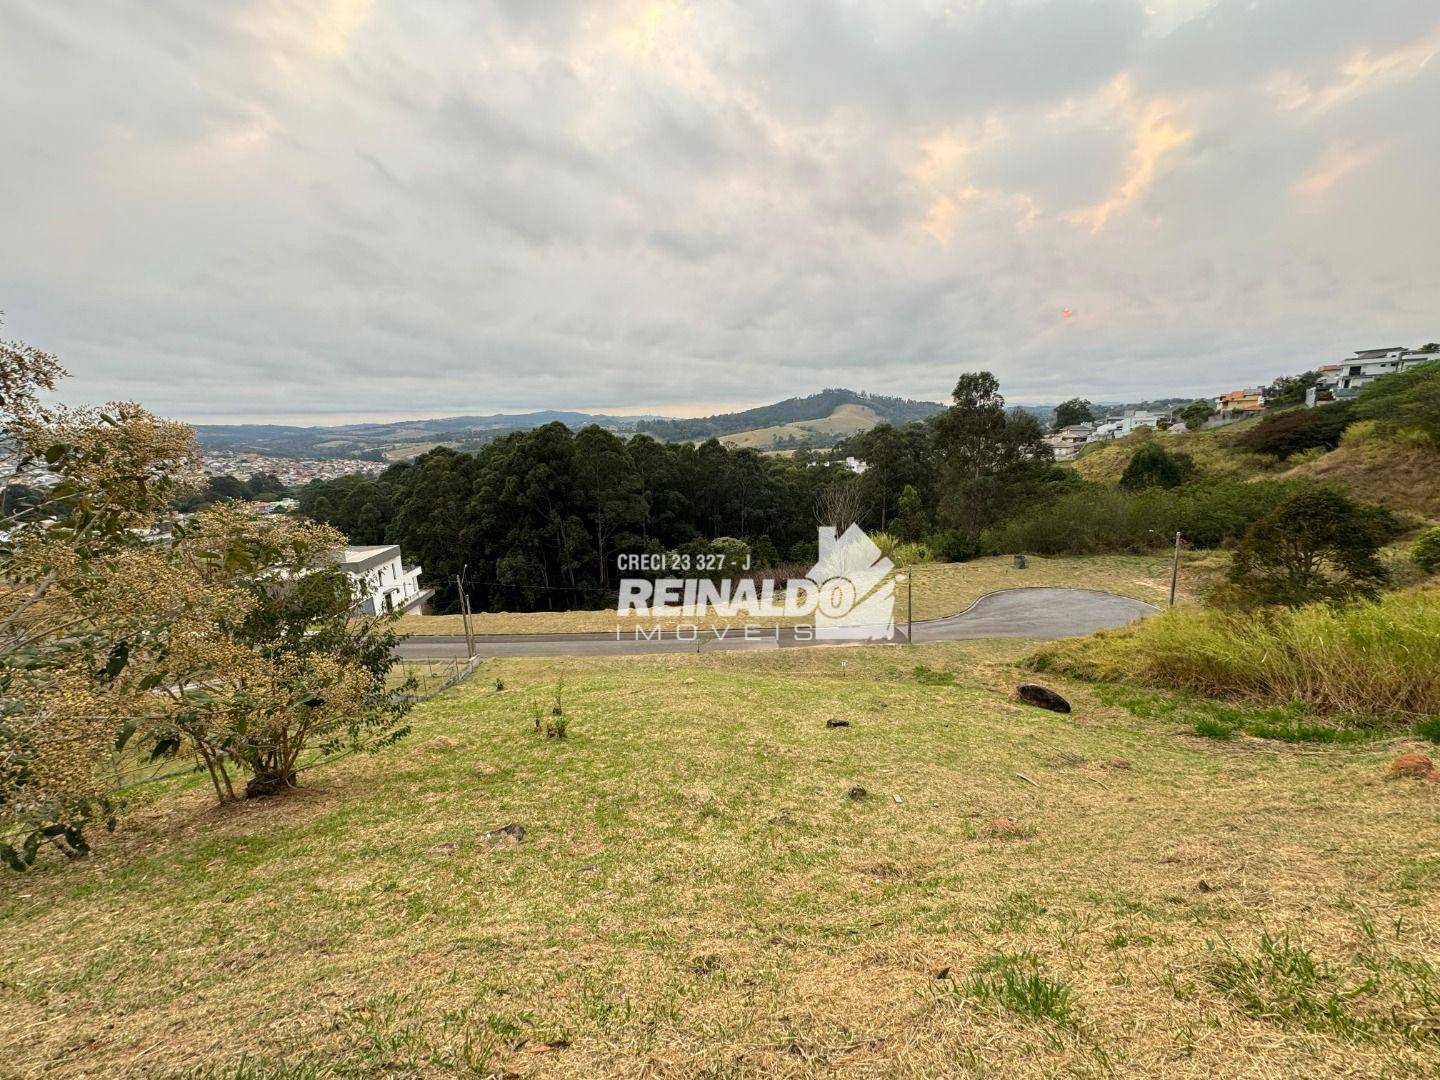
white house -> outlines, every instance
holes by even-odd
[[[1169,414],[1155,413],[1142,410],[1131,409],[1118,417],[1108,417],[1096,426],[1089,438],[1093,441],[1101,441],[1128,436],[1140,427],[1147,426],[1159,431],[1162,420],[1168,425],[1170,418]]]
[[[362,598],[359,609],[362,614],[376,615],[392,611],[405,611],[423,613],[423,605],[434,591],[420,586],[421,567],[403,565],[400,547],[396,545],[346,546],[340,556],[341,566],[358,586]]]
[[[1408,349],[1404,347],[1388,347],[1356,351],[1356,356],[1336,364],[1321,365],[1317,370],[1318,376],[1316,384],[1307,390],[1306,404],[1313,407],[1320,399],[1320,391],[1327,391],[1334,400],[1356,397],[1362,389],[1376,378],[1406,370],[1428,362],[1440,360],[1440,347],[1430,343],[1420,349]]]
[[[1084,423],[1065,427],[1043,439],[1052,449],[1056,461],[1063,461],[1073,459],[1094,434],[1095,427],[1094,423]]]

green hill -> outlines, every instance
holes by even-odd
[[[941,404],[832,388],[806,397],[795,397],[777,403],[738,412],[691,419],[642,421],[636,425],[638,430],[667,441],[684,441],[726,437],[784,428],[798,423],[832,421],[843,407],[854,407],[849,413],[841,413],[835,432],[822,432],[811,429],[810,434],[832,435],[836,438],[885,422],[898,426],[927,418],[945,410]],[[853,410],[864,410],[875,418],[861,427],[852,425],[862,414]],[[766,446],[771,445],[771,439],[759,436]],[[849,430],[838,429],[849,424]]]

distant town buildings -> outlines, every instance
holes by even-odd
[[[345,476],[358,474],[370,476],[378,475],[389,466],[387,462],[352,459],[302,459],[280,458],[247,452],[207,451],[202,459],[205,473],[216,476],[229,475],[246,481],[258,474],[274,474],[287,487],[301,486],[314,480],[330,480]]]
[[[1072,460],[1088,444],[1126,437],[1143,426],[1159,431],[1168,428],[1173,424],[1173,416],[1169,413],[1129,407],[1118,415],[1110,415],[1095,423],[1084,423],[1063,428],[1043,440],[1051,447],[1056,462]]]
[[[396,545],[375,545],[371,546],[350,546],[343,549],[340,559],[342,567],[357,586],[361,595],[360,610],[362,614],[377,615],[394,611],[422,613],[425,602],[433,594],[433,590],[421,587],[419,581],[422,567],[404,565],[400,547]]]
[[[1312,407],[1325,400],[1341,400],[1354,397],[1374,379],[1406,370],[1424,363],[1440,360],[1440,345],[1430,343],[1420,348],[1392,347],[1358,350],[1354,357],[1338,363],[1323,364],[1316,369],[1318,377],[1315,385],[1307,389],[1306,404]]]

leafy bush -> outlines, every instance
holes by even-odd
[[[1276,604],[1297,606],[1319,600],[1338,602],[1359,598],[1373,598],[1390,575],[1378,557],[1379,547],[1396,533],[1399,524],[1388,511],[1356,503],[1340,492],[1321,488],[1297,492],[1247,529],[1227,576],[1232,587],[1224,597],[1237,606]]]
[[[1300,409],[1268,416],[1240,437],[1239,444],[1252,452],[1273,455],[1283,460],[1298,452],[1315,447],[1334,449],[1338,444],[1346,428],[1356,417],[1355,407],[1350,402],[1335,402],[1308,409]]]
[[[1178,524],[1177,501],[1172,493],[1154,488],[1132,493],[1097,485],[1087,485],[1081,489],[1067,493],[987,531],[981,539],[984,551],[995,554],[1023,552],[1041,555],[1079,555],[1118,552],[1143,552],[1164,544]]]
[[[1177,487],[1193,476],[1196,470],[1193,460],[1187,454],[1171,452],[1157,442],[1152,441],[1141,444],[1132,455],[1118,483],[1123,490],[1135,491],[1150,487],[1172,488]]]
[[[935,559],[948,562],[962,562],[973,558],[980,554],[981,546],[980,542],[971,539],[952,529],[947,529],[931,534],[924,543]]]
[[[1440,568],[1440,526],[1426,531],[1416,543],[1412,551],[1412,557],[1417,566],[1427,573],[1431,573]]]
[[[1072,555],[1145,552],[1168,544],[1178,530],[1192,546],[1207,548],[1238,542],[1252,523],[1270,513],[1288,497],[1313,487],[1313,480],[1268,480],[1248,482],[1224,478],[1203,478],[1174,489],[1151,487],[1133,493],[1090,483],[1040,505],[989,530],[983,537],[983,549],[990,554],[1024,552],[1042,555]]]
[[[1177,491],[1176,517],[1175,526],[1193,546],[1211,548],[1239,541],[1251,524],[1270,513],[1289,497],[1311,486],[1309,481],[1262,480],[1249,482],[1216,478],[1196,481]]]
[[[1081,678],[1193,691],[1202,696],[1280,705],[1301,701],[1316,715],[1372,716],[1387,720],[1426,717],[1440,712],[1440,590],[1422,588],[1387,594],[1380,600],[1337,609],[1327,604],[1269,611],[1260,616],[1211,610],[1173,610],[1125,628],[1050,646],[1028,659],[1032,669],[1057,671]]]

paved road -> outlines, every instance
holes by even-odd
[[[1102,591],[1043,588],[1022,588],[988,594],[963,613],[913,624],[916,643],[991,638],[1018,638],[1041,640],[1083,635],[1098,629],[1125,625],[1157,611],[1154,606]],[[625,655],[659,653],[788,648],[840,643],[813,640],[808,627],[753,628],[748,635],[740,628],[723,635],[713,631],[686,632],[665,631],[658,639],[636,638],[634,630],[617,640],[614,633],[580,634],[476,635],[476,652],[483,656],[520,656]],[[402,643],[397,651],[401,657],[413,659],[465,657],[466,644],[463,636],[414,636]],[[899,622],[893,641],[905,641],[905,624]]]

